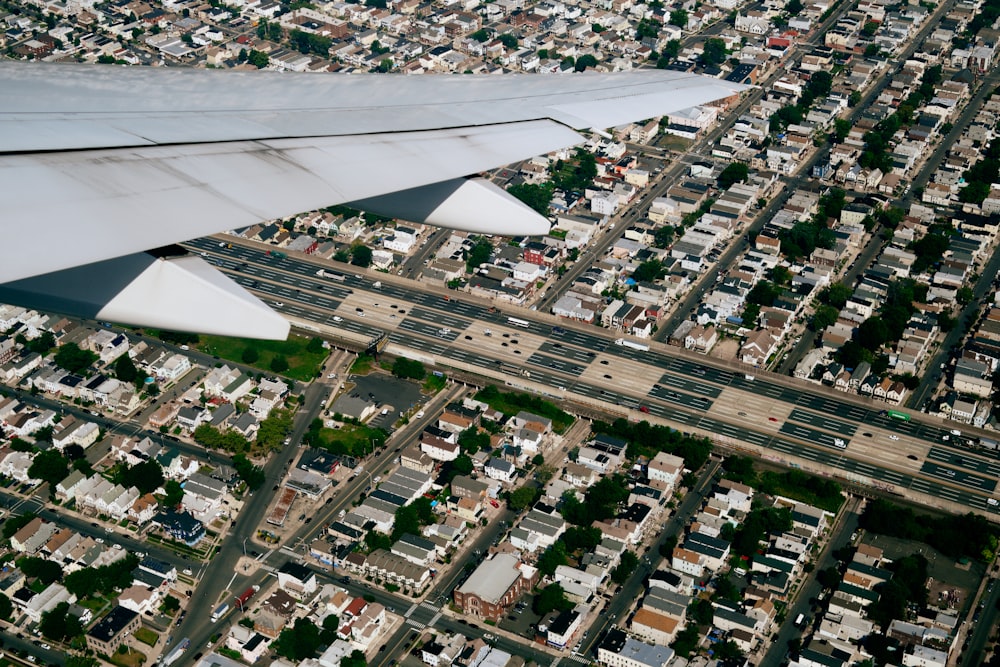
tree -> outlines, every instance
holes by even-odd
[[[540,573],[545,576],[553,576],[558,566],[565,565],[569,562],[565,545],[562,541],[557,541],[546,550],[538,559],[536,564]]]
[[[298,618],[295,623],[293,628],[286,628],[282,631],[274,645],[276,653],[296,662],[316,657],[317,651],[320,645],[320,632],[318,627],[311,621],[305,618]]]
[[[352,249],[351,260],[352,265],[363,267],[369,267],[372,262],[372,250],[366,246],[359,244]]]
[[[13,611],[13,605],[9,597],[5,595],[0,595],[0,620],[9,621],[11,620]]]
[[[117,379],[123,382],[132,383],[138,378],[138,370],[127,353],[120,356],[115,363],[115,374]]]
[[[35,557],[25,557],[17,559],[16,564],[26,577],[37,579],[46,586],[61,579],[63,574],[62,568],[57,562]]]
[[[803,11],[804,7],[803,3],[799,0],[789,0],[785,6],[785,12],[792,16],[796,16]]]
[[[31,340],[17,341],[22,343],[29,350],[44,356],[56,345],[54,334],[49,331],[45,331],[39,336]]]
[[[165,493],[163,499],[163,506],[169,508],[176,508],[183,500],[184,491],[179,482],[171,479],[166,481],[164,485]]]
[[[567,598],[563,589],[559,583],[552,583],[537,594],[534,599],[532,606],[533,611],[538,615],[543,616],[554,610],[567,611],[573,608],[573,603]]]
[[[161,487],[164,482],[164,476],[160,464],[153,458],[130,467],[125,465],[121,468],[120,483],[124,486],[137,488],[141,494],[150,493]]]
[[[631,577],[639,563],[638,557],[632,552],[626,550],[620,557],[619,565],[612,570],[610,577],[615,583],[622,584]]]
[[[689,17],[688,12],[683,9],[678,9],[670,12],[669,19],[670,24],[677,26],[683,29],[688,25]]]
[[[28,477],[42,480],[50,485],[50,493],[54,493],[55,485],[66,477],[69,471],[69,464],[65,457],[57,450],[53,449],[40,452],[35,456],[28,471]]]
[[[554,191],[552,183],[535,184],[523,183],[512,185],[507,191],[513,196],[543,216],[548,214],[549,205],[552,199]]]
[[[415,360],[411,360],[404,357],[397,357],[392,366],[392,374],[403,379],[408,379],[423,380],[426,376],[426,370],[422,362]]]
[[[478,42],[484,43],[490,39],[490,33],[486,28],[482,28],[470,34],[470,37]]]
[[[325,645],[331,645],[337,638],[337,632],[339,628],[339,617],[333,614],[329,614],[324,617],[321,624],[320,641]]]
[[[88,350],[83,350],[75,343],[66,343],[58,348],[54,358],[55,363],[62,368],[71,373],[79,373],[88,367],[99,358],[96,354]]]
[[[590,67],[596,67],[598,63],[596,57],[591,54],[584,54],[575,61],[574,69],[578,72],[582,72]]]
[[[58,641],[67,640],[82,634],[83,629],[77,617],[68,614],[69,602],[61,602],[49,611],[42,614],[39,629],[46,638]]]
[[[262,467],[255,466],[244,454],[240,453],[233,456],[232,462],[238,476],[246,483],[248,488],[252,490],[259,488],[265,483],[265,475]]]
[[[310,339],[310,340],[307,346],[307,351],[312,354],[322,354],[324,350],[324,341],[321,337],[315,336]]]
[[[749,168],[745,163],[733,162],[728,165],[719,175],[717,179],[717,184],[720,190],[725,190],[737,182],[745,182],[749,175]]]
[[[702,63],[706,66],[714,66],[725,62],[727,56],[726,45],[722,39],[716,38],[709,38],[705,40],[701,57]]]
[[[259,358],[259,353],[256,347],[251,345],[244,348],[241,354],[241,361],[246,364],[251,365],[255,364]]]
[[[493,252],[493,246],[487,238],[482,236],[476,238],[475,242],[471,250],[467,252],[466,261],[466,269],[470,274],[483,264],[490,262]]]
[[[661,261],[655,258],[642,262],[633,273],[632,278],[637,282],[652,282],[664,276],[665,270]]]
[[[351,655],[341,659],[340,667],[367,667],[367,663],[363,652],[359,650],[354,650]]]
[[[839,311],[831,306],[825,305],[819,305],[815,310],[812,318],[810,322],[810,328],[815,331],[820,331],[835,323],[839,316]]]
[[[269,369],[276,373],[282,373],[288,370],[289,366],[286,356],[281,355],[276,355],[270,360]]]
[[[247,56],[247,62],[259,69],[265,69],[269,64],[269,56],[267,53],[251,49]]]
[[[515,49],[518,45],[518,40],[516,36],[510,33],[503,33],[498,38],[502,45],[508,49]]]
[[[539,491],[529,486],[523,486],[510,492],[508,499],[508,506],[516,512],[520,512],[529,506],[533,504],[538,496]]]

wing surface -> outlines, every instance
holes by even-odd
[[[0,283],[38,277],[85,265],[92,276],[121,269],[135,262],[103,262],[183,240],[345,202],[402,218],[483,233],[513,235],[546,233],[549,221],[483,179],[466,179],[473,174],[582,142],[577,130],[609,127],[712,101],[738,92],[744,86],[685,73],[656,71],[562,76],[437,76],[335,75],[1,63],[0,78],[0,197],[4,203],[5,261],[0,264]],[[36,293],[35,307],[43,307],[58,281],[39,280],[17,294]],[[18,227],[38,220],[48,242]],[[161,281],[176,271],[152,270]],[[191,328],[190,318],[179,318],[177,328]],[[142,325],[148,312],[130,320]],[[191,289],[200,279],[180,281]]]

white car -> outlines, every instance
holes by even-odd
[[[416,413],[416,418],[419,419],[423,418],[425,414],[423,410],[421,410]]]
[[[900,440],[898,436],[894,434],[890,434],[889,437],[890,440],[896,441]]]

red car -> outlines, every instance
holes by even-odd
[[[499,508],[499,504],[498,502],[494,500],[490,500],[490,504],[495,508]]]
[[[649,413],[650,411],[648,407],[644,405],[640,406],[639,410],[644,413]]]
[[[777,418],[773,417],[768,417],[769,421],[773,422],[777,422],[778,420]]]

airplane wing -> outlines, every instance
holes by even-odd
[[[736,93],[745,87],[693,74],[650,70],[613,74],[474,76],[334,75],[103,66],[0,63],[0,196],[4,202],[5,260],[0,266],[0,300],[82,316],[183,330],[280,338],[287,334],[287,322],[243,290],[224,286],[199,258],[176,259],[144,253],[148,249],[344,202],[395,217],[481,233],[523,235],[546,233],[549,221],[487,181],[469,175],[583,142],[578,130],[606,128],[713,101]],[[89,288],[66,291],[67,280]]]

